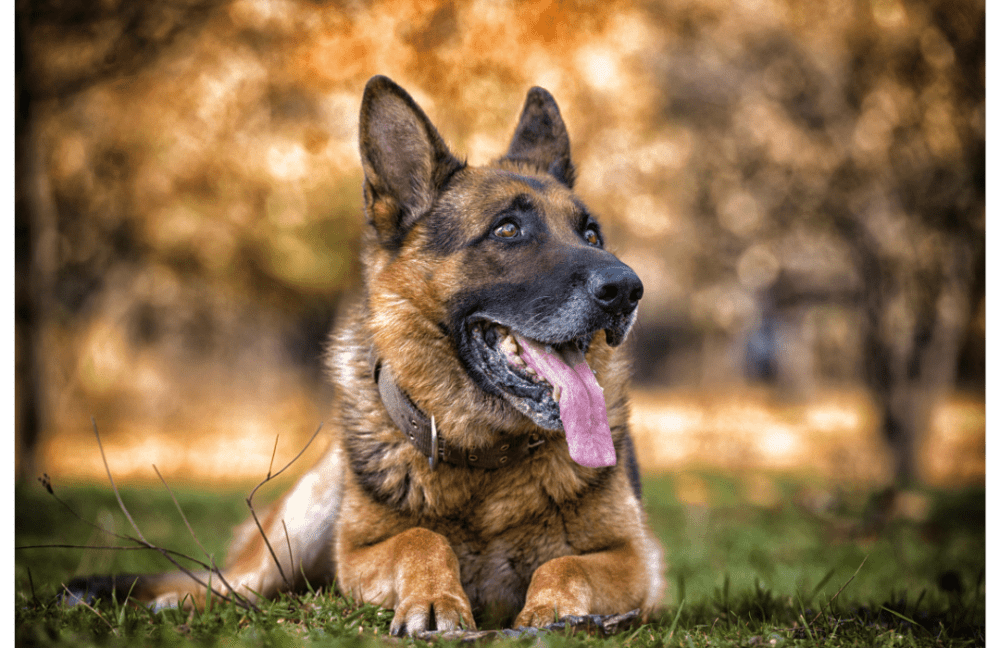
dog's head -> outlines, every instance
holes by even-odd
[[[638,276],[605,248],[604,235],[596,219],[572,190],[575,175],[567,132],[553,97],[541,87],[530,90],[506,155],[487,166],[473,168],[454,156],[420,108],[405,91],[386,77],[374,77],[366,87],[361,110],[360,138],[366,213],[370,225],[367,273],[374,339],[378,352],[395,364],[403,387],[418,404],[432,412],[436,398],[460,398],[502,413],[501,421],[521,415],[545,430],[565,430],[573,458],[584,465],[609,465],[615,462],[602,385],[598,384],[612,348],[621,344],[633,324],[643,288]]]

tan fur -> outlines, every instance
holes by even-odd
[[[585,357],[603,389],[619,463],[611,468],[585,468],[571,460],[562,430],[545,430],[497,396],[484,392],[468,374],[456,348],[453,314],[462,296],[490,289],[501,274],[507,282],[531,281],[555,271],[562,256],[533,253],[529,245],[517,249],[469,243],[489,229],[498,211],[519,197],[530,201],[546,225],[546,246],[573,251],[586,248],[574,223],[583,209],[571,189],[574,174],[564,126],[546,92],[530,94],[518,132],[508,155],[486,167],[472,168],[452,157],[425,116],[399,87],[382,77],[370,81],[362,108],[361,146],[366,178],[365,292],[333,339],[327,365],[336,388],[332,440],[328,454],[261,518],[288,580],[282,579],[254,524],[238,529],[224,577],[236,592],[253,600],[291,587],[335,581],[342,592],[395,610],[393,632],[503,624],[544,625],[566,614],[610,614],[640,608],[646,615],[655,608],[663,592],[662,550],[650,531],[625,464],[629,455],[626,357],[597,332]],[[372,377],[373,356],[390,363],[398,385],[419,409],[434,416],[441,439],[454,446],[471,449],[488,446],[505,436],[539,434],[547,442],[518,464],[494,470],[439,465],[435,470],[392,422]],[[140,578],[136,591],[139,597],[167,604],[189,597],[197,604],[204,602],[205,588],[174,575]],[[541,130],[546,139],[536,148],[531,134]]]

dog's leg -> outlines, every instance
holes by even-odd
[[[356,545],[346,548],[344,542],[339,543],[338,560],[339,565],[338,580],[341,589],[366,602],[378,604],[396,610],[389,630],[395,635],[426,630],[451,630],[463,627],[475,629],[470,602],[461,585],[457,555],[443,536],[427,529],[417,527],[409,529],[371,546]]]
[[[321,460],[300,479],[291,490],[271,505],[261,517],[261,525],[274,552],[273,557],[252,518],[237,528],[222,577],[204,571],[194,572],[197,579],[225,595],[235,593],[252,601],[273,596],[279,591],[303,586],[306,580],[315,585],[332,582],[334,575],[332,544],[343,490],[342,453],[333,446]],[[180,571],[159,574],[103,576],[93,576],[75,579],[68,584],[65,599],[72,603],[99,598],[109,600],[113,594],[123,601],[128,596],[158,608],[178,605],[204,607],[207,596],[206,587]],[[275,557],[282,563],[279,571]]]
[[[259,515],[264,536],[251,517],[235,531],[224,574],[228,583],[236,592],[253,600],[272,597],[279,591],[299,589],[307,582],[315,586],[332,582],[335,574],[332,549],[336,521],[343,493],[343,469],[342,451],[334,444],[319,462],[299,479],[292,489],[267,508],[265,516]]]
[[[659,551],[653,543],[643,549],[633,543],[624,543],[616,548],[594,553],[555,558],[541,565],[533,574],[526,596],[526,603],[515,622],[515,627],[547,625],[567,615],[616,614],[639,608],[645,618],[657,603],[662,592],[662,577],[659,573],[660,563]]]

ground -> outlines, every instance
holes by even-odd
[[[760,474],[749,476],[687,473],[644,478],[644,496],[652,527],[667,548],[669,586],[662,615],[608,639],[558,633],[545,635],[545,644],[610,643],[629,645],[860,645],[983,645],[985,632],[985,494],[981,487],[946,490],[917,489],[901,493],[847,487]],[[354,603],[327,589],[285,598],[251,612],[216,602],[209,612],[151,611],[111,603],[67,609],[53,603],[61,583],[79,573],[163,570],[169,565],[149,550],[22,548],[37,545],[132,545],[129,541],[113,540],[79,520],[39,484],[24,484],[16,488],[15,616],[17,645],[321,645],[377,641],[386,634],[392,613]],[[120,487],[124,503],[149,542],[203,558],[164,486]],[[224,530],[246,515],[247,488],[212,492],[172,489],[206,552],[220,558],[227,538]],[[102,485],[66,486],[55,483],[54,493],[82,518],[134,536],[109,487]],[[267,484],[277,494],[282,486]]]

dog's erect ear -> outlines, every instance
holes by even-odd
[[[430,209],[448,178],[466,165],[453,156],[430,121],[405,90],[386,77],[376,76],[368,81],[363,96],[360,115],[360,150],[365,179],[364,188],[367,217],[376,229],[380,243],[386,247],[397,247],[411,226]]]
[[[529,92],[517,127],[505,157],[511,160],[528,163],[540,171],[549,173],[568,187],[572,188],[575,178],[575,169],[571,160],[569,137],[555,100],[547,90],[535,86]]]

